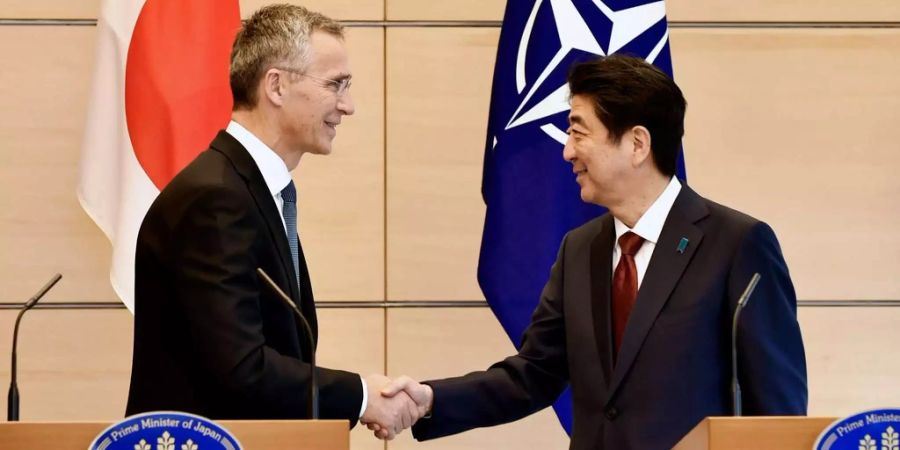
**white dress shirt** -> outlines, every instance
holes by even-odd
[[[612,258],[613,275],[621,256],[621,250],[618,239],[627,232],[631,231],[644,239],[644,243],[635,255],[634,259],[636,265],[638,278],[637,282],[639,289],[647,269],[657,242],[668,215],[681,189],[681,185],[676,176],[672,177],[666,188],[636,223],[633,229],[628,228],[619,218],[614,218],[616,241],[613,251]]]
[[[283,215],[284,201],[280,192],[291,182],[292,178],[284,161],[269,147],[243,126],[233,120],[228,123],[226,131],[238,141],[247,151],[259,169],[273,198],[286,233],[287,229]],[[366,382],[361,378],[363,397],[359,417],[363,416],[367,403],[368,395]]]
[[[259,169],[274,200],[286,233],[286,226],[283,215],[284,202],[280,192],[289,184],[292,179],[285,163],[275,152],[243,126],[232,120],[225,130],[236,139],[248,152]]]

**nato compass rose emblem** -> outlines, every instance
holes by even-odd
[[[509,73],[498,73],[495,82],[495,91],[503,83],[516,87],[514,93],[507,87],[501,88],[501,95],[511,95],[510,102],[515,108],[513,113],[497,111],[500,115],[492,128],[494,150],[508,132],[525,125],[536,126],[545,134],[560,144],[566,143],[566,116],[558,114],[570,110],[569,93],[566,77],[572,63],[595,57],[621,52],[642,57],[671,75],[667,27],[664,1],[562,0],[536,0],[527,17],[522,16],[524,25],[504,24],[504,32],[517,33],[511,40],[508,36],[501,36],[501,47],[498,54],[498,71],[503,70]],[[501,60],[506,60],[506,64],[501,67]]]

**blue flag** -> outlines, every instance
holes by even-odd
[[[566,136],[569,95],[566,79],[570,66],[575,62],[615,53],[626,53],[644,58],[672,76],[672,67],[664,2],[626,0],[509,0],[506,7],[496,61],[485,152],[482,194],[487,207],[478,272],[479,283],[487,301],[516,347],[520,347],[522,335],[536,306],[562,239],[566,232],[603,213],[603,208],[582,202],[571,166],[561,157]],[[568,389],[553,406],[566,430],[571,434],[571,399]],[[679,178],[685,179],[683,163],[679,160]]]

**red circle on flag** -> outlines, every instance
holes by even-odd
[[[135,154],[144,171],[160,191],[186,165],[206,148],[218,130],[225,127],[230,117],[232,102],[229,81],[230,52],[234,37],[240,25],[240,15],[237,1],[208,0],[147,0],[138,17],[128,50],[125,75],[125,109],[128,131]]]

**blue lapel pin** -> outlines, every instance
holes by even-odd
[[[677,247],[677,252],[681,254],[683,254],[689,243],[689,241],[686,237],[682,237]]]

